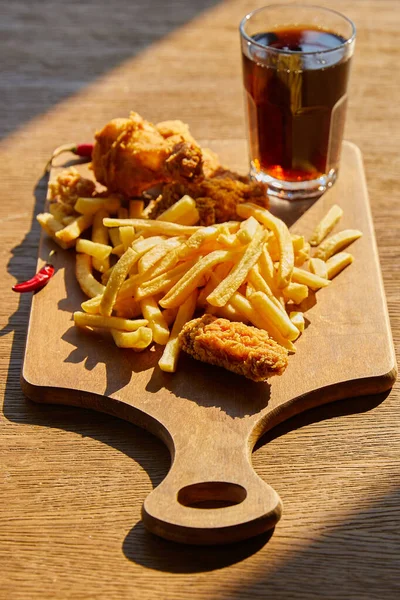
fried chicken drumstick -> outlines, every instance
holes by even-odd
[[[194,319],[185,324],[179,336],[182,349],[196,359],[204,362],[222,367],[257,382],[264,381],[274,375],[282,375],[288,363],[288,351],[270,338],[267,333],[254,327],[205,314],[200,318]]]
[[[137,196],[146,190],[159,184],[174,181],[188,182],[200,177],[210,177],[219,167],[218,159],[211,150],[201,149],[190,133],[187,125],[179,121],[166,121],[153,125],[133,111],[128,118],[118,118],[111,121],[96,135],[92,158],[92,163],[95,176],[98,181],[107,187],[110,192],[116,192],[128,197]]]

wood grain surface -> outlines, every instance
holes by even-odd
[[[360,151],[355,145],[344,142],[341,171],[337,184],[317,201],[289,202],[276,201],[270,206],[273,213],[285,209],[292,222],[291,231],[309,238],[318,223],[334,204],[344,209],[339,229],[360,228],[364,236],[350,248],[355,262],[326,289],[309,295],[305,332],[296,343],[297,352],[290,359],[285,375],[257,384],[220,368],[213,368],[182,354],[176,374],[165,374],[156,366],[163,349],[155,346],[141,353],[116,348],[109,332],[86,332],[72,325],[71,316],[85,298],[75,278],[75,252],[63,252],[45,233],[41,237],[38,270],[51,252],[57,252],[52,260],[57,272],[44,290],[33,296],[22,375],[22,390],[32,401],[65,404],[102,411],[142,426],[166,442],[174,462],[164,481],[145,499],[142,514],[144,523],[149,530],[173,541],[195,544],[219,544],[247,539],[274,527],[281,516],[282,508],[278,493],[256,475],[249,460],[254,445],[265,432],[301,412],[336,400],[385,392],[391,388],[396,378],[396,367]],[[246,149],[243,143],[231,142],[229,148],[215,140],[211,145],[223,163],[240,170],[246,168]],[[55,180],[67,164],[74,164],[85,177],[90,174],[86,164],[80,165],[70,153],[56,160],[49,179]],[[233,501],[229,507],[201,508],[197,501],[214,502],[220,498]],[[38,370],[37,364],[47,364],[46,372]],[[89,369],[86,360],[94,363]]]
[[[53,148],[62,142],[88,140],[94,130],[115,115],[126,115],[132,108],[154,121],[176,117],[186,120],[197,138],[243,140],[244,126],[237,23],[249,9],[263,2],[242,2],[158,1],[67,3],[50,0],[34,5],[22,0],[0,5],[2,72],[1,157],[3,198],[0,208],[3,287],[0,302],[0,383],[4,409],[0,440],[2,488],[0,550],[2,567],[0,597],[9,598],[199,598],[232,599],[263,598],[396,599],[400,590],[400,442],[398,383],[387,397],[364,397],[313,410],[270,431],[257,446],[252,461],[258,473],[285,497],[285,516],[272,535],[217,549],[184,547],[149,535],[140,523],[141,501],[168,472],[169,454],[161,442],[139,428],[109,416],[73,408],[33,405],[22,396],[19,383],[30,301],[11,292],[11,285],[30,276],[35,268],[40,231],[32,216],[41,210],[47,188],[41,170]],[[340,0],[323,3],[347,14],[357,24],[358,36],[352,75],[346,136],[362,149],[393,334],[397,350],[400,336],[399,287],[399,139],[398,0]]]

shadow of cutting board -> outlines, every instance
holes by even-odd
[[[198,362],[185,355],[181,355],[178,372],[172,375],[160,371],[157,364],[163,348],[155,347],[142,353],[117,349],[107,333],[81,331],[73,325],[72,314],[84,299],[74,277],[74,251],[58,251],[53,261],[58,271],[47,286],[33,297],[22,377],[23,393],[36,402],[68,404],[103,411],[133,422],[149,430],[166,442],[173,457],[172,467],[164,481],[145,499],[142,513],[145,526],[153,532],[168,539],[195,544],[224,543],[251,537],[273,527],[281,516],[281,502],[277,493],[255,473],[251,465],[251,454],[254,444],[265,431],[296,414],[309,408],[343,398],[383,392],[393,385],[396,375],[396,366],[360,151],[353,144],[344,143],[340,177],[334,187],[314,204],[279,204],[272,209],[284,211],[293,231],[308,236],[332,204],[337,203],[345,209],[340,228],[360,228],[365,235],[350,247],[356,260],[327,287],[317,293],[306,314],[308,326],[296,344],[297,350],[283,376],[272,378],[270,383],[255,383],[218,368]],[[229,167],[245,170],[246,150],[243,141],[215,142],[209,143]],[[54,246],[51,240],[41,237],[39,266]]]

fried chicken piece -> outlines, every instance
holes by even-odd
[[[74,167],[71,167],[70,169],[62,171],[57,177],[55,182],[49,183],[49,196],[51,201],[57,198],[59,202],[73,206],[79,197],[91,197],[95,190],[95,183],[91,180],[82,177]]]
[[[267,333],[255,327],[206,314],[202,317],[192,320],[185,324],[180,334],[179,339],[182,349],[196,359],[211,364],[219,366],[255,381],[264,381],[274,375],[281,375],[287,367],[287,350],[270,338]]]
[[[186,194],[196,200],[196,205],[200,214],[200,225],[208,225],[238,219],[236,208],[237,204],[244,202],[251,202],[266,208],[268,207],[268,200],[264,184],[256,182],[250,182],[247,178],[241,177],[229,171],[222,170],[221,175],[186,184],[174,182],[164,186],[161,196],[152,202],[147,213],[149,218],[154,219],[173,204]]]
[[[93,150],[92,163],[96,179],[111,191],[120,193],[126,196],[137,196],[146,190],[159,184],[172,181],[190,181],[205,174],[203,170],[203,152],[190,133],[187,125],[179,121],[166,121],[155,126],[133,111],[127,119],[120,118],[110,121],[95,137],[96,141]],[[211,159],[209,154],[205,151],[204,164],[210,163]],[[213,167],[206,172],[214,171],[219,167],[213,158]]]

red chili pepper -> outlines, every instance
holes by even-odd
[[[77,156],[82,157],[91,158],[93,150],[93,144],[85,143],[81,143],[83,144],[79,144],[65,145],[61,146],[54,151],[52,156],[46,165],[45,172],[46,174],[50,169],[54,158],[65,152],[71,152]]]
[[[39,290],[46,285],[49,280],[53,275],[55,271],[54,266],[47,262],[36,274],[36,275],[29,280],[19,283],[12,287],[12,290],[16,292],[22,293]]]

